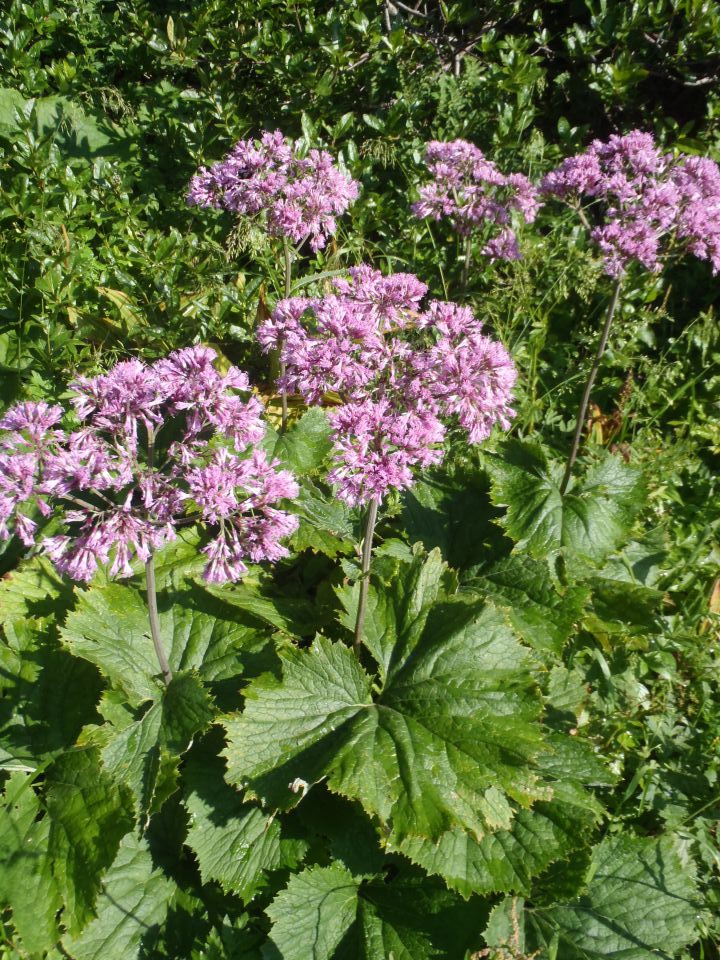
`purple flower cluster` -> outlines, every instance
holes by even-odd
[[[651,134],[635,130],[624,136],[614,135],[606,142],[595,140],[585,153],[565,159],[557,169],[546,176],[541,185],[543,191],[578,204],[586,197],[604,204],[605,222],[593,229],[591,235],[602,251],[606,272],[612,277],[619,277],[632,261],[637,261],[651,271],[661,270],[662,259],[672,241],[701,259],[710,260],[715,274],[720,270],[720,168],[710,159],[681,155],[677,157],[659,150]]]
[[[429,142],[426,148],[426,165],[434,178],[432,182],[420,188],[420,200],[412,204],[412,212],[419,217],[430,217],[436,220],[446,217],[451,218],[457,231],[464,236],[469,236],[482,226],[499,228],[487,241],[482,251],[493,260],[500,259],[512,260],[521,258],[516,236],[511,225],[512,211],[516,211],[526,224],[534,220],[540,207],[537,191],[529,179],[521,174],[504,175],[475,145],[459,139],[448,142]]]
[[[111,563],[110,575],[131,576],[133,558],[146,562],[153,551],[175,537],[177,524],[198,520],[210,528],[211,538],[204,551],[208,558],[204,577],[211,582],[235,581],[247,570],[243,561],[277,560],[287,552],[280,540],[295,530],[298,521],[277,506],[280,499],[297,496],[295,479],[254,446],[263,438],[262,403],[256,398],[237,395],[249,391],[247,375],[231,367],[223,377],[214,367],[215,351],[199,346],[180,350],[149,366],[134,360],[119,363],[106,374],[74,382],[73,406],[81,425],[75,430],[62,429],[63,408],[42,403],[22,403],[9,410],[0,423],[0,538],[7,539],[12,529],[28,547],[36,541],[39,520],[55,515],[67,532],[44,538],[41,544],[60,571],[77,580],[90,581],[99,564]]]
[[[272,236],[287,238],[296,244],[309,240],[311,248],[316,251],[324,247],[327,240],[336,230],[336,216],[344,213],[358,194],[358,184],[335,165],[329,152],[314,149],[301,157],[298,143],[285,138],[280,131],[264,133],[259,141],[245,140],[239,141],[224,158],[207,169],[203,167],[190,183],[188,202],[195,205],[219,207],[249,216],[265,214],[268,233]]]
[[[462,426],[474,444],[487,438],[496,422],[507,428],[514,413],[510,403],[517,372],[505,348],[482,333],[482,326],[469,309],[451,303],[433,302],[423,310],[420,304],[428,288],[411,274],[384,275],[365,264],[350,270],[348,279],[336,280],[334,292],[318,299],[294,298],[283,300],[257,332],[264,350],[279,349],[286,368],[284,387],[300,394],[308,403],[320,403],[328,394],[338,400],[328,411],[335,439],[334,466],[328,478],[337,485],[340,498],[353,505],[381,498],[390,488],[401,489],[411,486],[414,469],[441,463],[448,421]]]

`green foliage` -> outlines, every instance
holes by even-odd
[[[524,926],[524,949],[545,948],[571,960],[587,960],[599,956],[622,956],[637,960],[674,954],[697,938],[697,888],[672,840],[619,837],[605,840],[595,848],[584,878],[579,896],[569,903],[520,908],[518,919]],[[509,940],[507,900],[497,908],[489,924],[488,939],[491,944],[498,945]]]
[[[272,421],[264,448],[297,476],[301,491],[291,507],[300,520],[287,559],[225,588],[200,582],[202,541],[192,528],[156,556],[161,635],[174,676],[166,687],[153,650],[141,569],[123,585],[99,574],[88,587],[72,588],[40,553],[24,560],[15,540],[0,544],[0,957],[90,960],[421,960],[610,960],[713,960],[720,955],[720,858],[717,845],[720,707],[720,533],[717,405],[720,359],[715,290],[706,265],[684,262],[653,276],[631,269],[594,391],[579,461],[565,494],[560,489],[577,403],[607,301],[607,283],[573,217],[547,203],[535,229],[521,233],[522,261],[490,265],[476,248],[467,285],[461,283],[464,246],[446,224],[417,221],[410,214],[426,140],[468,137],[502,166],[537,177],[594,137],[644,126],[668,147],[719,158],[718,4],[685,0],[399,4],[205,0],[192,4],[88,0],[7,0],[0,17],[0,409],[22,399],[66,399],[69,382],[132,355],[150,360],[189,343],[211,343],[224,363],[246,366]],[[238,138],[275,128],[332,151],[362,184],[361,196],[326,250],[295,259],[293,293],[316,297],[346,265],[363,261],[418,274],[435,297],[465,302],[510,349],[520,371],[513,438],[490,439],[478,456],[451,435],[445,461],[380,510],[362,645],[351,646],[359,599],[360,513],[340,502],[326,482],[333,447],[326,413],[294,408],[285,434],[253,329],[284,292],[278,251],[252,224],[185,204],[186,185],[198,166],[218,159]]]
[[[540,445],[513,440],[505,443],[490,461],[489,468],[493,483],[493,500],[508,509],[502,522],[509,536],[532,556],[542,557],[560,550],[571,557],[599,561],[629,538],[633,519],[644,503],[642,478],[636,470],[624,464],[619,458],[606,455],[599,463],[590,468],[582,482],[571,483],[564,494],[559,490],[564,465],[549,460]]]

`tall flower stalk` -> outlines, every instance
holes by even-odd
[[[280,500],[297,496],[296,481],[257,446],[265,431],[260,400],[249,394],[248,376],[232,367],[223,376],[213,366],[214,350],[191,346],[149,366],[135,360],[120,363],[103,375],[74,382],[73,413],[42,403],[22,403],[10,409],[0,421],[0,539],[15,533],[26,546],[39,545],[63,575],[90,582],[99,566],[109,565],[110,576],[134,576],[133,560],[140,560],[145,566],[151,636],[165,682],[172,676],[160,636],[153,552],[175,538],[177,527],[196,522],[205,535],[205,579],[216,584],[237,580],[247,571],[245,561],[277,560],[288,553],[281,540],[296,529],[298,520],[281,508]],[[64,532],[42,537],[41,522],[52,517]],[[163,427],[174,439],[160,447],[157,439]],[[64,429],[61,423],[74,417],[79,429]]]
[[[596,352],[584,389],[577,416],[571,449],[567,461],[560,487],[561,495],[566,492],[577,457],[590,399],[592,391],[609,338],[610,331],[619,301],[621,288],[621,277],[618,277],[615,281]]]
[[[354,647],[357,654],[362,643],[368,596],[370,571],[371,565],[373,542],[379,504],[378,498],[372,497],[368,505],[364,528],[361,559],[361,575],[357,614],[354,632]]]
[[[513,217],[529,224],[534,220],[540,207],[536,188],[527,177],[518,173],[506,175],[472,143],[459,139],[447,142],[430,141],[426,146],[425,164],[433,179],[419,188],[420,199],[412,205],[412,212],[417,216],[436,220],[449,219],[460,237],[465,238],[461,285],[463,291],[467,288],[472,262],[473,239],[478,236],[484,240],[481,252],[492,260],[518,260],[521,255],[513,225]]]
[[[541,193],[563,199],[578,215],[601,253],[605,272],[615,280],[596,352],[585,386],[575,426],[572,444],[560,488],[565,494],[576,462],[589,402],[619,302],[622,278],[633,264],[658,273],[670,255],[686,251],[701,259],[711,261],[713,273],[720,271],[720,168],[710,159],[662,152],[651,134],[635,130],[625,135],[613,135],[605,142],[595,139],[585,152],[566,159],[542,180]]]

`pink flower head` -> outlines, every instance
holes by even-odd
[[[634,260],[650,271],[659,271],[672,236],[687,250],[699,258],[710,260],[715,274],[720,270],[720,169],[709,159],[662,153],[650,134],[635,130],[623,136],[612,135],[606,143],[595,139],[585,153],[565,159],[558,168],[547,175],[541,185],[542,191],[576,203],[588,198],[602,204],[605,216],[604,222],[592,229],[591,236],[602,252],[606,272],[612,277],[619,277]]]
[[[311,150],[302,157],[299,143],[285,138],[280,131],[263,133],[259,141],[245,140],[238,142],[226,156],[209,169],[202,167],[191,182],[187,201],[193,205],[218,207],[248,216],[264,215],[269,236],[287,238],[297,245],[309,239],[311,248],[316,251],[324,247],[328,238],[336,232],[336,217],[344,213],[358,196],[358,184],[336,166],[330,154],[325,151]]]
[[[504,346],[481,333],[482,326],[469,309],[448,303],[432,302],[424,310],[421,302],[427,288],[410,274],[385,276],[367,265],[349,270],[349,277],[335,281],[335,291],[315,300],[296,298],[282,301],[257,332],[264,349],[279,349],[287,370],[283,385],[309,402],[321,402],[327,393],[341,400],[329,412],[335,440],[334,465],[329,477],[337,486],[339,496],[351,505],[382,497],[390,488],[401,489],[411,486],[415,469],[441,463],[447,426],[455,423],[465,430],[472,443],[486,439],[495,423],[507,428],[514,413],[510,402],[517,372]]]
[[[59,570],[78,580],[90,580],[99,566],[109,564],[111,576],[131,576],[133,560],[146,561],[153,551],[175,537],[176,524],[197,520],[211,532],[206,576],[216,582],[242,575],[242,556],[254,561],[279,559],[287,549],[278,540],[293,531],[298,521],[280,508],[279,501],[298,493],[293,478],[255,446],[263,437],[262,404],[256,397],[239,395],[250,390],[247,375],[232,367],[223,375],[215,368],[216,353],[210,348],[198,346],[176,352],[152,365],[126,360],[99,377],[77,380],[73,405],[84,426],[69,433],[56,428],[63,410],[42,404],[19,404],[2,417],[0,428],[8,432],[0,438],[0,538],[10,536],[10,525],[27,546],[36,541],[39,518],[55,513],[69,531],[40,542]],[[180,439],[163,441],[163,430]]]
[[[516,211],[522,222],[530,223],[534,220],[540,207],[537,191],[529,179],[520,173],[505,175],[475,145],[463,140],[446,142],[433,141],[427,144],[425,162],[434,180],[420,188],[420,200],[412,204],[412,212],[419,217],[428,217],[438,220],[449,217],[459,233],[467,237],[484,227],[489,233],[483,252],[492,259],[518,259],[520,255],[515,234],[511,227],[512,212]]]

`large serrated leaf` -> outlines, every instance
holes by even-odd
[[[137,811],[143,823],[150,810],[155,808],[156,789],[161,772],[166,779],[172,768],[177,769],[181,756],[189,746],[194,735],[206,729],[214,715],[212,701],[199,678],[194,673],[179,673],[174,676],[157,701],[136,721],[123,728],[107,742],[102,751],[103,765],[114,778],[127,785],[134,795]]]
[[[272,443],[272,434],[269,430],[266,440],[271,449],[272,456],[280,460],[283,465],[299,475],[303,475],[320,468],[333,446],[331,427],[324,411],[318,407],[313,407],[305,412],[285,433],[278,435]]]
[[[288,786],[296,779],[311,784],[326,776],[330,789],[356,800],[385,823],[396,841],[411,834],[435,839],[456,825],[480,836],[486,832],[489,810],[487,792],[491,787],[523,804],[548,795],[532,765],[542,746],[542,735],[536,721],[540,707],[526,665],[525,651],[517,644],[502,615],[478,602],[442,602],[428,611],[422,597],[438,596],[444,575],[444,566],[431,557],[427,562],[418,557],[403,578],[413,585],[394,606],[384,592],[404,589],[397,580],[393,586],[374,585],[384,609],[403,610],[408,616],[393,621],[387,648],[380,640],[379,656],[385,676],[381,691],[373,696],[372,681],[348,647],[319,638],[309,650],[283,650],[283,679],[263,677],[248,687],[245,712],[227,719],[229,776],[274,807],[289,808],[299,799]]]
[[[58,939],[56,915],[62,904],[48,855],[48,839],[50,820],[46,817],[40,820],[41,808],[39,800],[31,786],[30,778],[26,773],[14,772],[7,783],[4,796],[0,801],[0,904],[11,907],[14,925],[28,953],[34,954],[49,950]]]
[[[73,653],[94,663],[107,678],[123,689],[133,704],[157,697],[163,685],[158,678],[159,670],[150,635],[147,606],[140,592],[128,586],[112,584],[84,591],[61,632],[62,641]],[[216,681],[240,675],[243,648],[256,641],[259,632],[256,628],[199,609],[192,592],[160,597],[160,633],[173,671],[196,670],[204,681]]]
[[[514,555],[494,565],[473,583],[485,591],[497,605],[507,610],[510,620],[525,641],[537,649],[559,653],[572,632],[573,626],[579,619],[589,591],[586,586],[571,586],[560,592],[551,577],[547,564],[525,555]]]
[[[502,444],[496,454],[488,455],[488,467],[492,480],[492,494],[495,504],[508,508],[502,524],[508,534],[516,543],[516,548],[540,558],[561,549],[571,556],[599,562],[630,535],[633,521],[644,502],[644,487],[641,474],[619,458],[606,454],[590,468],[584,478],[572,481],[564,495],[560,492],[563,464],[549,460],[543,447],[536,443],[511,439]]]
[[[375,960],[441,960],[466,956],[466,950],[475,946],[478,926],[478,903],[466,904],[433,880],[401,876],[389,882],[380,877],[363,883],[348,870],[336,863],[326,867],[312,867],[291,878],[287,888],[279,893],[267,911],[273,923],[270,942],[263,951],[264,960]]]
[[[63,896],[66,926],[73,934],[78,932],[92,917],[103,874],[115,858],[121,838],[132,828],[131,804],[127,789],[119,787],[101,767],[98,750],[77,750],[63,755],[47,771],[46,805],[50,817],[49,850],[56,879]]]
[[[308,845],[300,840],[286,840],[282,838],[280,821],[257,806],[243,802],[241,795],[223,780],[223,761],[206,750],[190,756],[183,772],[186,790],[185,805],[191,819],[186,842],[197,858],[203,882],[218,881],[226,891],[236,893],[248,902],[263,884],[268,871],[297,866]]]
[[[448,831],[436,843],[420,838],[411,838],[400,844],[399,850],[428,872],[441,875],[451,888],[466,896],[476,893],[506,892],[527,893],[530,889],[531,878],[541,872],[553,861],[566,856],[582,843],[583,837],[590,834],[596,818],[587,810],[564,803],[547,802],[536,804],[532,810],[517,810],[510,829],[496,831],[477,839],[459,830]]]
[[[155,868],[146,841],[130,833],[121,842],[117,855],[105,876],[97,904],[97,916],[76,936],[66,936],[62,945],[73,960],[132,960],[140,955],[141,945],[151,939],[165,919],[169,902],[176,886],[159,870]]]
[[[623,960],[654,960],[675,955],[681,948],[697,940],[698,900],[693,868],[681,857],[673,838],[641,838],[621,835],[609,838],[596,846],[587,872],[585,888],[580,896],[569,903],[521,910],[527,950],[545,948],[553,942],[557,956],[567,960],[596,960],[600,958],[617,957]]]

